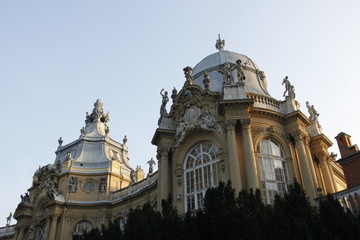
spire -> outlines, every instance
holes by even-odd
[[[216,49],[220,50],[218,51],[224,50],[225,42],[225,40],[223,40],[220,38],[220,34],[218,34],[218,38],[215,45]]]

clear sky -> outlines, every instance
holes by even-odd
[[[319,120],[324,132],[335,145],[329,151],[338,152],[334,137],[341,131],[351,134],[353,143],[360,143],[359,109],[360,19],[360,1],[310,0],[295,1],[265,0],[246,1],[236,0],[163,1],[67,0],[57,1],[39,0],[35,1],[1,0],[0,6],[0,99],[2,104],[0,118],[1,133],[0,142],[0,226],[4,226],[9,213],[15,211],[21,197],[32,184],[32,176],[37,168],[54,162],[59,139],[60,135],[66,144],[78,138],[85,119],[85,112],[92,112],[93,104],[99,97],[103,102],[105,111],[110,111],[110,136],[120,142],[127,134],[130,162],[134,168],[139,164],[147,172],[146,162],[156,155],[156,148],[150,143],[156,129],[161,102],[160,89],[171,91],[173,87],[180,89],[185,81],[183,70],[185,66],[194,66],[205,57],[216,51],[214,47],[218,32],[226,41],[225,49],[247,55],[264,71],[267,77],[269,93],[276,99],[283,99],[282,80],[286,74],[296,90],[296,97],[304,113],[308,115],[305,102],[309,101],[320,114]]]

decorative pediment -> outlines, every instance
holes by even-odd
[[[181,119],[177,122],[176,127],[175,145],[176,147],[183,142],[187,133],[194,129],[199,128],[204,130],[221,134],[224,132],[213,114],[207,110],[200,114],[201,109],[195,106],[188,108]]]

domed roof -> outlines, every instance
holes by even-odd
[[[267,90],[267,84],[266,79],[264,74],[252,60],[246,56],[241,54],[229,51],[223,49],[225,42],[219,38],[216,45],[219,51],[210,55],[206,57],[201,61],[194,67],[192,72],[194,81],[194,84],[198,85],[204,89],[203,79],[206,72],[208,73],[211,81],[209,87],[211,91],[219,92],[223,92],[224,76],[222,70],[227,63],[228,69],[235,84],[238,82],[238,77],[236,69],[236,65],[239,63],[241,64],[245,77],[244,83],[246,88],[244,88],[246,93],[253,93],[261,95],[270,96]]]

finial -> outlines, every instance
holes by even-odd
[[[210,79],[209,75],[207,71],[205,71],[204,76],[203,82],[204,86],[205,89],[208,90],[209,90],[210,83]]]
[[[225,40],[223,40],[220,38],[220,34],[218,34],[218,38],[216,42],[216,46],[215,44],[216,49],[220,50],[224,50],[225,42]]]
[[[126,144],[127,140],[127,136],[125,135],[123,139],[123,144]]]

